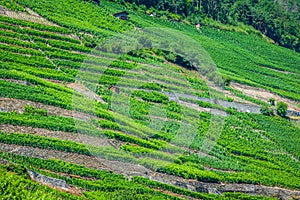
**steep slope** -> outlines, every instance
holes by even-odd
[[[287,199],[299,195],[300,184],[299,145],[299,128],[289,121],[277,116],[264,116],[254,111],[247,113],[249,107],[255,109],[268,102],[241,94],[234,89],[210,88],[202,75],[170,58],[175,55],[153,49],[149,49],[120,56],[101,52],[90,47],[102,39],[120,32],[150,25],[178,29],[200,43],[211,56],[222,74],[230,76],[236,82],[266,89],[282,96],[283,100],[297,104],[299,100],[299,54],[267,43],[257,36],[238,33],[224,32],[206,28],[200,33],[190,26],[156,19],[140,13],[130,14],[131,22],[118,20],[109,14],[122,10],[118,4],[102,1],[103,9],[93,4],[77,0],[61,1],[35,1],[17,0],[18,5],[30,8],[43,17],[44,24],[22,20],[1,15],[0,20],[1,73],[0,88],[1,104],[0,121],[1,127],[0,142],[0,157],[8,162],[18,163],[26,168],[47,176],[65,180],[67,184],[75,186],[82,192],[78,198],[110,199],[117,197],[124,199],[150,199],[155,194],[157,198],[167,199],[188,198],[202,199],[251,198],[268,198],[254,195],[264,195]],[[212,142],[212,149],[203,148],[206,142]],[[219,119],[224,123],[222,127],[213,126]],[[213,93],[220,100],[214,101],[210,98]],[[11,175],[5,168],[2,173],[6,176]],[[220,133],[216,138],[214,132]]]

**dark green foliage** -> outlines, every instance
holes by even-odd
[[[39,55],[37,56],[32,56],[30,57],[14,53],[11,53],[7,51],[4,51],[0,50],[1,57],[0,60],[4,62],[14,62],[36,67],[55,68],[45,57]],[[30,52],[29,50],[28,52]]]
[[[113,61],[110,65],[110,67],[113,67],[123,69],[133,69],[138,65],[135,63],[130,63],[122,61],[121,61],[115,60],[117,61]]]
[[[231,82],[231,78],[228,76],[224,76],[226,77],[223,77],[224,84],[225,86],[229,86]]]
[[[190,86],[196,90],[198,90],[207,91],[209,89],[205,82],[205,81],[194,78],[187,78],[187,81],[192,85]],[[210,97],[209,95],[205,96],[209,98]]]
[[[85,47],[92,48],[93,48],[97,47],[98,43],[97,38],[87,35],[83,34],[80,34],[79,36],[81,39]]]
[[[174,101],[170,101],[167,106],[167,110],[171,112],[180,113],[181,113],[181,107],[179,103],[178,105],[178,103]]]
[[[77,44],[74,44],[67,42],[55,40],[48,40],[47,42],[50,46],[66,50],[72,50],[81,52],[90,53],[91,51],[91,49]]]
[[[105,70],[104,73],[104,74],[112,76],[122,76],[127,72],[118,70],[110,69],[109,68]]]
[[[286,117],[286,114],[288,106],[286,103],[282,102],[278,102],[276,107],[277,113],[278,115],[282,117]]]
[[[223,1],[218,0],[213,2],[213,3],[207,0],[199,1],[186,1],[182,0],[174,1],[168,0],[148,1],[126,0],[126,2],[134,3],[139,6],[144,4],[148,10],[145,13],[152,14],[156,14],[156,16],[161,17],[168,18],[173,21],[179,21],[183,18],[185,18],[194,24],[209,25],[209,18],[225,24],[237,25],[240,22],[247,24],[252,26],[278,43],[282,46],[300,51],[299,31],[300,27],[298,22],[299,18],[299,2],[295,0],[289,1],[285,3],[281,1],[270,1],[266,0],[262,1],[256,1],[252,0],[248,1],[239,0]],[[118,2],[123,2],[122,0]]]
[[[5,113],[4,113],[0,113],[0,124],[10,124],[24,126],[30,126],[39,128],[43,128],[51,130],[58,130],[68,132],[75,132],[78,130],[76,129],[74,120],[75,119],[56,116],[44,116],[28,114]]]
[[[272,116],[274,115],[274,113],[273,109],[272,109],[267,106],[265,106],[261,108],[260,111],[263,115]]]
[[[275,99],[274,98],[270,98],[269,101],[269,102],[271,106],[275,106]]]

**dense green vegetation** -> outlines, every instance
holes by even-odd
[[[300,51],[299,30],[300,30],[299,21],[299,2],[295,0],[287,1],[270,1],[266,0],[262,1],[249,0],[245,1],[239,0],[229,0],[225,1],[215,0],[211,1],[205,0],[188,1],[180,0],[175,1],[169,0],[157,0],[153,1],[139,0],[119,0],[117,1],[135,9],[142,9],[147,13],[155,15],[162,18],[167,18],[178,21],[183,19],[187,20],[193,24],[210,25],[220,27],[227,27],[211,21],[212,19],[225,24],[233,25],[237,25],[242,22],[243,23],[254,27],[283,46]],[[133,3],[135,4],[125,4],[125,2]],[[143,5],[144,7],[140,8],[136,7]]]
[[[246,183],[300,190],[299,137],[300,129],[287,119],[287,104],[273,100],[267,101],[248,96],[231,86],[234,82],[266,89],[287,99],[300,101],[299,53],[269,43],[254,31],[245,33],[221,30],[206,26],[197,31],[192,24],[175,21],[184,16],[185,20],[204,19],[204,15],[226,23],[234,24],[239,21],[250,24],[244,9],[262,11],[257,7],[267,3],[246,1],[241,8],[241,1],[223,2],[216,1],[207,9],[205,1],[177,1],[176,5],[167,1],[157,7],[159,1],[138,1],[138,5],[146,3],[147,8],[137,8],[134,4],[124,5],[109,1],[101,1],[100,6],[93,1],[73,0],[60,1],[0,0],[1,5],[13,10],[26,12],[24,8],[28,7],[58,26],[52,26],[8,17],[0,15],[0,98],[7,98],[0,110],[0,136],[1,158],[18,165],[0,165],[0,196],[6,199],[25,196],[29,199],[176,199],[184,198],[215,199],[269,199],[265,197],[230,192],[216,195],[188,190],[184,185],[169,185],[164,183],[163,174],[192,180],[219,184]],[[93,48],[101,41],[117,33],[150,26],[177,30],[191,37],[209,53],[224,79],[225,88],[212,89],[191,64],[175,53],[156,49],[143,49],[119,56],[109,51],[105,53]],[[80,197],[48,188],[30,180],[27,176],[26,169],[30,169],[42,174],[64,180],[83,191]],[[113,165],[133,164],[151,170],[150,176],[157,174],[161,183],[148,179],[148,174],[129,175],[131,179],[116,173],[126,173],[108,163],[103,163],[111,172],[93,167],[93,157],[119,162]],[[226,108],[218,104],[217,98],[233,105],[237,99],[260,106],[262,114],[242,113],[233,108]],[[29,152],[60,152],[70,156],[71,162],[65,162],[64,158],[57,160],[33,156]],[[112,14],[125,9],[129,11],[130,21],[116,19]],[[23,106],[18,103],[6,107],[5,103],[9,98],[26,101]],[[282,34],[292,38],[293,19]],[[278,43],[295,49],[297,44],[290,46],[290,40],[281,43],[282,37],[274,34]],[[273,34],[270,30],[273,25],[273,19],[262,25],[268,29],[265,34]],[[17,151],[8,152],[9,146],[27,150],[27,154]],[[224,124],[218,125],[219,112],[224,114]],[[79,166],[76,157],[90,158]],[[97,139],[106,142],[107,146],[96,146]],[[232,6],[232,14],[223,13],[227,6]],[[81,137],[95,143],[87,145]],[[205,144],[211,142],[213,148],[205,148]],[[219,137],[209,134],[220,131]],[[33,104],[45,104],[42,109]],[[226,96],[218,90],[226,89]],[[280,11],[277,15],[290,16]],[[217,101],[207,102],[213,96]],[[159,17],[148,16],[155,12]],[[219,4],[220,10],[213,12]],[[229,19],[220,19],[226,15]],[[195,10],[186,5],[193,5]]]
[[[77,196],[68,194],[68,193],[58,191],[54,189],[51,189],[46,186],[42,186],[42,185],[34,182],[30,179],[26,173],[20,170],[25,170],[16,165],[6,166],[0,165],[0,175],[1,173],[0,182],[0,188],[1,198],[6,199],[29,199],[27,200],[34,199],[50,199],[48,200],[55,199],[83,199]]]

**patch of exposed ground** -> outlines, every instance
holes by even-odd
[[[107,160],[99,157],[95,157],[84,155],[73,153],[66,152],[55,150],[43,149],[17,145],[4,144],[0,143],[0,150],[4,152],[9,152],[27,156],[45,159],[60,159],[64,161],[86,166],[87,167],[96,169],[105,170],[111,171],[119,174],[123,174],[128,177],[135,175],[142,175],[149,174],[150,170],[140,165],[131,163],[127,163],[114,160]]]
[[[78,188],[66,183],[66,181],[55,178],[49,177],[35,172],[30,170],[27,171],[32,180],[41,184],[49,187],[63,192],[67,192],[75,195],[80,196],[81,194],[80,190]]]
[[[243,99],[237,96],[230,91],[228,90],[226,90],[218,86],[217,86],[213,83],[207,79],[208,78],[204,76],[200,73],[195,73],[192,71],[182,68],[181,69],[185,74],[189,74],[190,76],[194,76],[199,79],[202,80],[204,80],[207,85],[208,85],[211,90],[215,90],[224,94],[224,96],[227,96],[234,99],[234,102],[238,103],[242,103],[251,105],[255,105],[255,104],[249,101]],[[166,63],[168,64],[176,67],[176,65],[169,62]]]
[[[231,83],[231,87],[244,93],[245,95],[268,102],[270,98],[274,98],[276,103],[277,102],[281,101],[284,102],[288,104],[288,108],[289,110],[293,110],[299,112],[300,112],[300,108],[296,105],[300,103],[298,101],[298,103],[294,101],[284,98],[269,91],[261,88],[258,88],[250,86],[237,83]]]
[[[55,158],[53,159],[58,159],[92,168],[111,171],[118,174],[122,174],[129,178],[133,176],[143,176],[159,182],[166,183],[193,191],[200,192],[205,192],[217,194],[221,194],[223,192],[240,192],[255,195],[262,195],[276,197],[286,200],[290,199],[295,197],[296,199],[300,197],[300,191],[292,190],[276,187],[271,187],[259,185],[247,184],[218,183],[210,183],[187,179],[166,174],[160,173],[155,172],[140,165],[132,163],[127,163],[119,161],[114,161],[83,155],[53,150],[42,149],[24,146],[5,144],[0,144],[0,150],[6,152],[10,152],[27,156],[36,157],[46,159]]]
[[[97,146],[101,147],[106,146],[113,146],[118,148],[122,143],[123,142],[117,141],[103,137],[96,137],[75,133],[66,132],[58,131],[54,131],[41,128],[37,128],[22,126],[18,126],[7,124],[1,124],[0,127],[0,131],[2,131],[6,133],[19,133],[37,135],[45,137],[58,139],[71,141],[83,144]]]
[[[209,108],[204,108],[192,103],[185,102],[180,100],[176,101],[181,105],[182,105],[195,110],[199,112],[207,112],[217,115],[223,116],[227,116],[227,114],[223,111],[215,109]]]
[[[263,67],[270,70],[281,73],[287,74],[291,74],[295,75],[300,76],[299,74],[292,72],[282,70],[276,69],[269,67],[261,65],[259,66],[262,67]]]
[[[77,92],[91,99],[98,101],[102,103],[107,104],[102,98],[102,97],[98,95],[84,86],[84,85],[77,83],[71,83],[67,85],[68,87],[73,89]]]
[[[33,22],[50,26],[58,26],[58,25],[48,20],[41,16],[40,15],[29,8],[25,8],[27,12],[18,12],[10,10],[3,6],[0,6],[0,15],[6,16],[8,17],[17,19],[27,21]],[[55,33],[57,34],[65,36],[74,38],[75,39],[79,39],[75,34],[70,35]]]
[[[45,109],[47,110],[49,115],[63,116],[68,117],[72,117],[76,119],[88,121],[91,119],[93,119],[97,117],[88,114],[76,111],[64,109],[58,107],[42,104],[43,103],[34,102],[26,100],[7,98],[0,98],[0,107],[2,111],[9,112],[15,111],[19,113],[23,113],[24,111],[24,107],[29,105],[33,106],[38,109]]]
[[[47,20],[36,13],[30,9],[28,8],[26,8],[27,12],[17,12],[7,9],[6,7],[0,6],[0,15],[3,15],[12,18],[14,18],[22,20],[34,22],[43,24],[51,26],[57,26],[57,25]]]

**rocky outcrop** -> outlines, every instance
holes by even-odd
[[[77,188],[66,183],[66,181],[50,177],[40,174],[30,170],[27,171],[29,175],[32,180],[37,182],[39,183],[55,189],[62,191],[71,193],[76,195],[80,195],[80,191]]]
[[[66,181],[50,177],[40,174],[30,170],[28,170],[28,173],[31,179],[35,181],[43,184],[53,188],[59,188],[68,192],[69,188],[66,183]]]
[[[295,199],[300,199],[300,191],[286,189],[284,188],[264,186],[262,185],[246,184],[224,183],[211,183],[188,179],[166,174],[154,172],[153,170],[145,168],[144,166],[134,163],[113,160],[109,160],[102,158],[83,155],[54,150],[42,149],[24,146],[4,144],[0,144],[0,151],[10,152],[27,156],[48,159],[53,158],[58,159],[92,168],[103,170],[107,170],[118,174],[122,174],[130,179],[133,176],[142,176],[160,182],[183,188],[191,191],[211,193],[220,195],[224,192],[239,192],[254,195],[261,195],[280,198],[284,200]],[[64,182],[57,182],[57,186],[65,187]]]
[[[273,197],[280,199],[285,200],[295,199],[300,200],[300,191],[292,190],[276,187],[272,187],[260,185],[248,184],[221,183],[210,183],[192,180],[189,180],[178,177],[171,176],[169,175],[157,173],[153,176],[148,177],[153,180],[187,189],[188,190],[196,192],[202,192],[220,195],[225,192],[237,192],[244,193],[252,195],[259,195]]]

